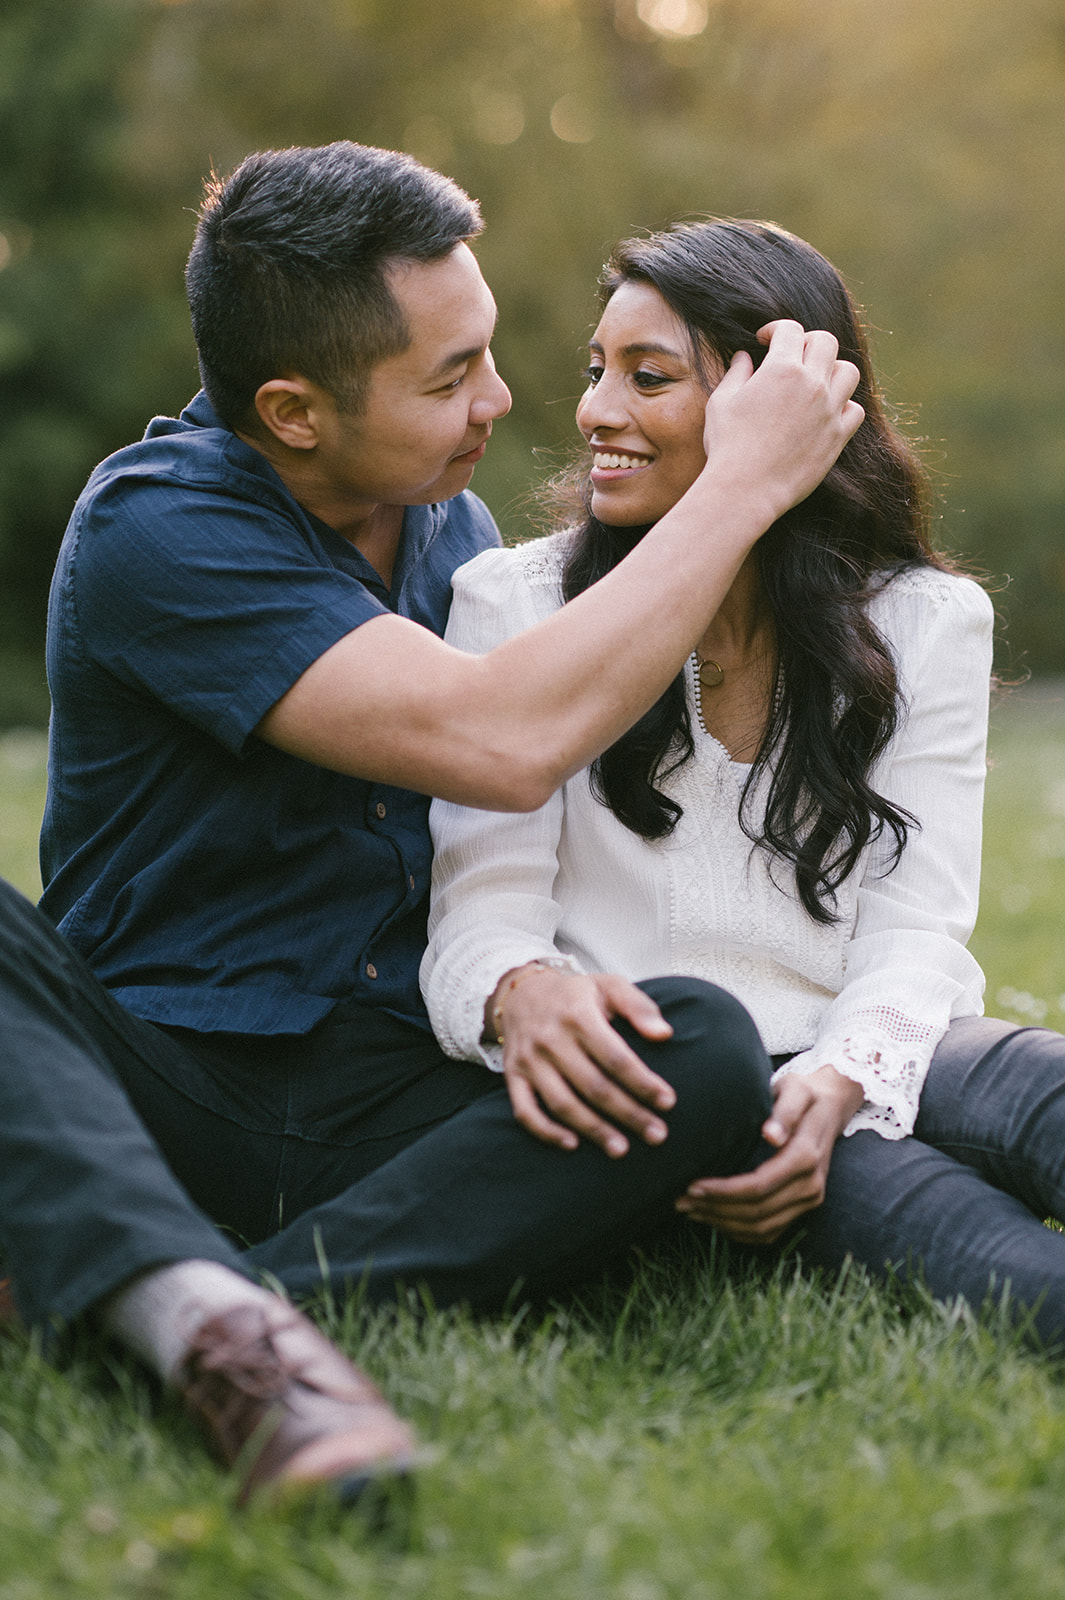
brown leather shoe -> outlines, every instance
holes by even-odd
[[[277,1490],[325,1484],[344,1504],[353,1504],[368,1486],[384,1477],[406,1478],[415,1452],[412,1432],[391,1410],[379,1392],[306,1317],[280,1299],[270,1306],[242,1305],[208,1319],[197,1329],[177,1385],[220,1459],[242,1477],[239,1504],[267,1485]]]

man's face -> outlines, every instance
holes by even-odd
[[[332,409],[325,412],[319,435],[317,468],[337,494],[370,503],[405,506],[447,500],[466,488],[487,444],[493,421],[510,410],[511,394],[496,373],[489,346],[496,320],[495,302],[468,247],[461,243],[446,257],[430,263],[399,263],[389,270],[388,282],[410,328],[411,342],[404,352],[381,362],[372,370],[365,407],[353,417]]]

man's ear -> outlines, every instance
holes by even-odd
[[[324,396],[319,387],[299,375],[272,379],[260,386],[254,398],[254,406],[259,420],[268,433],[288,448],[305,451],[315,448],[319,441],[319,414]]]

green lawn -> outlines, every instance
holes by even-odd
[[[1036,1600],[1065,1594],[1065,1387],[1051,1362],[1023,1351],[993,1318],[927,1304],[916,1294],[873,1290],[857,1275],[841,1283],[813,1285],[784,1268],[766,1281],[682,1257],[644,1265],[631,1289],[603,1288],[551,1315],[478,1321],[458,1315],[362,1315],[352,1306],[332,1310],[332,1330],[380,1379],[432,1448],[406,1537],[382,1540],[326,1509],[238,1515],[185,1422],[129,1368],[82,1347],[55,1369],[21,1338],[0,1339],[0,1600],[77,1596],[362,1600],[390,1597],[562,1600]],[[989,1010],[1065,1028],[1065,954],[1057,937],[1065,882],[1065,697],[1018,694],[997,710],[987,832],[984,908],[974,947],[988,971]],[[41,801],[40,741],[0,739],[0,869],[33,890],[33,832]]]

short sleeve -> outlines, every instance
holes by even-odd
[[[63,598],[71,614],[64,636],[127,687],[144,692],[238,753],[261,718],[319,656],[355,627],[388,609],[363,583],[334,567],[310,546],[312,535],[282,513],[218,492],[149,482],[140,487],[126,478],[117,492],[107,490],[93,498],[90,517],[78,530]]]

